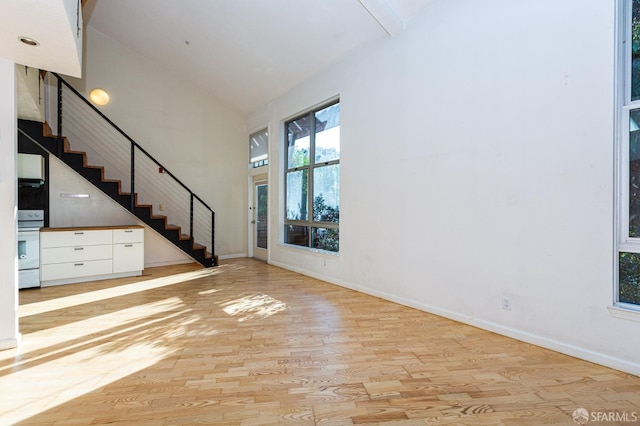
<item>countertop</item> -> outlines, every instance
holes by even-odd
[[[105,230],[128,229],[144,229],[144,226],[138,225],[122,225],[120,226],[100,226],[78,227],[47,227],[40,228],[40,232],[49,232],[72,231],[77,231],[100,230]]]

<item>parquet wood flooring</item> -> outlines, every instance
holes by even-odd
[[[576,409],[617,414],[601,424],[635,424],[633,416],[640,416],[640,378],[330,284],[249,259],[224,260],[218,268],[206,270],[191,264],[146,269],[145,276],[20,291],[20,326],[23,337],[20,349],[0,351],[0,424],[47,425],[123,424],[128,425],[369,425],[507,425],[576,424],[571,417]]]

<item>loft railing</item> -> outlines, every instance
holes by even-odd
[[[121,192],[129,194],[129,210],[135,215],[136,205],[151,205],[156,215],[167,216],[170,225],[180,226],[183,231],[188,229],[194,243],[206,247],[205,256],[209,253],[214,260],[215,211],[150,154],[57,74],[52,73],[57,80],[57,116],[58,156],[61,157],[63,150],[63,136],[69,140],[72,150],[86,152],[88,164],[104,166],[105,179],[121,181]],[[194,244],[190,244],[190,253]]]

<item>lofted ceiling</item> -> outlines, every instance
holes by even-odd
[[[144,0],[89,0],[85,7],[84,17],[88,26],[116,40],[150,60],[167,68],[194,82],[220,100],[244,113],[254,110],[306,80],[355,48],[375,39],[394,36],[403,31],[413,16],[434,0]]]

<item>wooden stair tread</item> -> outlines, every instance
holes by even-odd
[[[55,137],[52,132],[52,130],[49,124],[45,121],[43,124],[43,136],[48,137]]]

